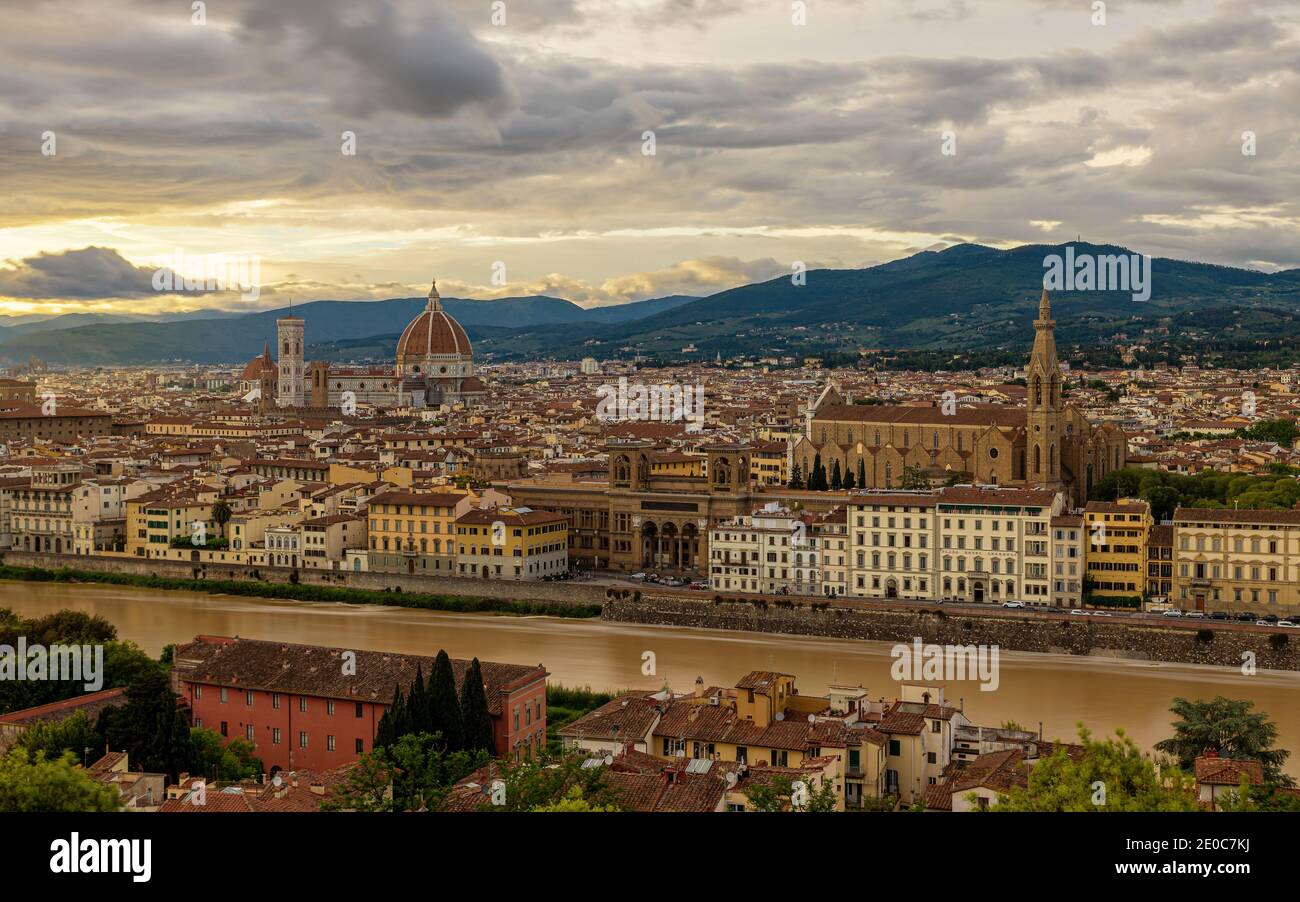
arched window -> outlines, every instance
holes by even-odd
[[[1035,443],[1033,454],[1033,473],[1041,473],[1041,446]]]

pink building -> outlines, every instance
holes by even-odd
[[[428,681],[435,658],[225,637],[200,636],[176,650],[172,672],[174,688],[190,707],[194,725],[212,729],[228,739],[239,737],[253,743],[268,773],[306,769],[324,772],[352,761],[372,748],[379,722],[399,686],[406,693],[419,667]],[[546,741],[545,667],[480,662],[494,731],[496,754],[518,758],[540,752]],[[458,693],[471,662],[452,659]]]

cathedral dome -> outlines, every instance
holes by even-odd
[[[441,300],[434,283],[430,291],[426,308],[408,324],[398,341],[396,355],[399,365],[414,366],[418,358],[470,358],[472,354],[471,344],[462,326],[442,308]]]
[[[278,375],[278,367],[271,359],[269,352],[269,343],[265,343],[262,355],[251,360],[244,368],[241,375],[241,381],[250,382],[257,382],[263,373]]]

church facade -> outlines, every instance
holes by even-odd
[[[837,463],[843,476],[852,473],[857,488],[900,488],[905,470],[920,470],[938,482],[955,475],[963,482],[1049,489],[1063,492],[1076,503],[1083,501],[1094,483],[1126,463],[1127,444],[1124,432],[1111,424],[1093,426],[1082,413],[1063,399],[1063,381],[1055,344],[1049,299],[1044,289],[1034,326],[1035,338],[1027,369],[1027,396],[1024,408],[989,405],[960,406],[940,403],[927,407],[896,405],[867,406],[852,404],[831,384],[809,407],[804,433],[791,448],[791,463],[806,480],[819,457],[829,475]]]

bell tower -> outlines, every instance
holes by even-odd
[[[1028,484],[1060,491],[1064,486],[1061,465],[1061,457],[1064,435],[1063,423],[1062,380],[1054,336],[1054,326],[1047,291],[1045,287],[1040,300],[1038,318],[1034,321],[1035,339],[1027,369],[1027,428],[1025,476]]]

